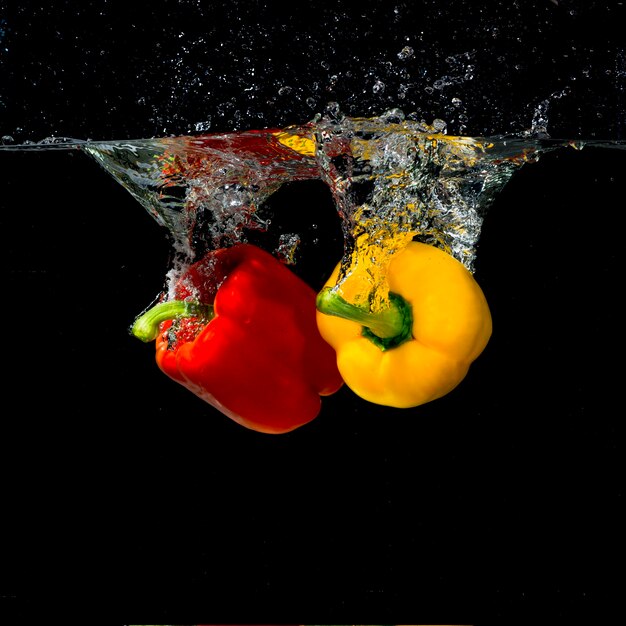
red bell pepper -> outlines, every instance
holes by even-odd
[[[164,299],[140,316],[131,329],[133,334],[144,341],[156,340],[156,362],[163,372],[232,419],[250,429],[266,433],[285,433],[312,421],[321,411],[321,395],[331,395],[344,383],[337,369],[335,352],[322,338],[317,328],[314,290],[271,254],[251,244],[238,245],[213,251],[187,269],[175,283],[173,299]]]

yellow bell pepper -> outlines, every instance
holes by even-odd
[[[381,311],[373,312],[361,305],[352,304],[363,284],[358,265],[337,287],[340,265],[335,270],[317,298],[317,323],[322,336],[336,350],[338,367],[347,386],[364,399],[373,403],[400,408],[417,406],[444,396],[458,385],[466,375],[471,364],[486,347],[492,332],[492,318],[483,291],[465,266],[443,250],[417,242],[411,242],[395,255],[389,264],[386,278],[389,285],[389,306]]]

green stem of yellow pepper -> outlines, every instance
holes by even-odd
[[[327,287],[319,292],[316,302],[317,309],[322,313],[346,319],[361,324],[363,328],[362,334],[384,351],[395,347],[411,339],[412,335],[413,318],[411,305],[401,296],[395,293],[389,293],[389,307],[379,312],[374,312],[350,303],[343,298],[331,288]]]

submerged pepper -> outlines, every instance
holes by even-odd
[[[321,396],[333,394],[343,383],[337,368],[334,350],[321,338],[316,324],[315,291],[270,253],[250,244],[241,244],[213,251],[187,269],[176,282],[173,299],[165,299],[138,318],[130,331],[145,342],[156,340],[156,361],[163,372],[232,419],[247,428],[266,433],[285,433],[308,423],[320,413]]]
[[[377,313],[349,302],[362,282],[358,266],[341,285],[342,296],[335,287],[339,272],[339,265],[317,297],[317,321],[321,335],[336,349],[338,366],[347,386],[361,397],[373,403],[400,408],[417,406],[444,396],[458,385],[466,375],[471,364],[486,347],[492,331],[492,318],[484,294],[472,275],[461,263],[442,250],[426,244],[411,242],[393,257],[388,268],[387,278],[390,290],[389,307]]]

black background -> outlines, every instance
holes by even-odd
[[[625,151],[590,149],[557,151],[520,170],[497,198],[485,220],[475,272],[491,306],[495,334],[459,388],[433,404],[402,411],[365,403],[346,389],[326,399],[316,421],[288,435],[266,436],[241,428],[163,376],[154,363],[153,349],[128,335],[128,326],[162,289],[171,251],[165,233],[123,188],[81,152],[0,152],[3,187],[1,210],[4,342],[3,481],[3,604],[16,620],[39,610],[87,616],[113,611],[129,622],[465,622],[608,615],[623,596],[623,523],[622,312]],[[30,122],[34,140],[53,134],[98,138],[160,134],[138,111],[125,100],[123,64],[127,44],[107,66],[117,70],[101,78],[118,111],[99,119],[104,102],[88,99],[69,125],[54,124],[62,105],[81,100],[75,80],[51,82],[48,99],[38,86],[3,94],[13,108],[2,123],[8,134]],[[322,184],[302,183],[282,189],[271,201],[286,230],[299,229],[303,236],[296,270],[317,288],[338,259],[342,241],[332,202]],[[593,65],[594,71],[616,70],[618,42],[607,29],[584,31],[583,18],[615,16],[591,3],[587,9],[547,2],[533,4],[555,36],[546,54],[572,47],[572,35],[588,32],[577,48],[579,55],[607,55],[607,65]],[[624,132],[619,81],[590,91],[555,121],[578,135],[617,138]],[[7,18],[13,50],[2,66],[16,86],[36,63],[13,45],[58,22],[67,54],[58,64],[72,71],[73,32],[84,47],[88,36],[46,7]],[[463,48],[468,36],[456,13],[446,40],[440,23],[436,40],[440,50]],[[554,63],[535,76],[541,88],[518,103],[520,109],[553,90],[552,78],[565,68]],[[102,4],[118,43],[129,26],[120,13]],[[186,120],[169,118],[171,133],[202,117],[187,100]],[[127,9],[137,23],[159,24],[159,13]],[[596,92],[602,116],[586,116]],[[528,21],[520,29],[530,37],[537,22]],[[277,104],[265,121],[280,121]],[[287,111],[302,123],[297,103]],[[228,129],[229,119],[217,116],[219,129]],[[178,4],[164,2],[161,17]],[[44,52],[34,57],[43,68]],[[424,3],[430,17],[435,5]]]

